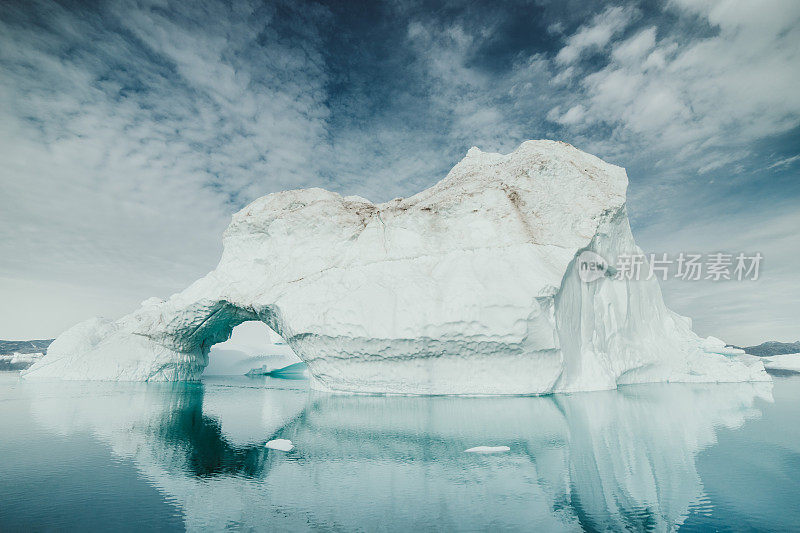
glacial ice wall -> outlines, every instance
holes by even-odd
[[[638,252],[629,227],[625,205],[626,171],[559,141],[528,141],[508,155],[484,153],[473,147],[442,181],[417,195],[380,204],[319,189],[285,191],[260,198],[236,214],[224,235],[222,260],[214,271],[167,300],[149,299],[137,311],[117,321],[93,319],[68,330],[52,344],[46,357],[27,371],[26,377],[116,380],[197,380],[208,360],[209,347],[228,338],[233,327],[246,320],[262,320],[284,338],[298,356],[308,364],[315,389],[336,391],[423,394],[527,394],[615,388],[619,384],[667,381],[753,381],[770,380],[757,358],[708,353],[687,320],[664,307],[657,280],[618,280],[606,277],[587,283],[579,280],[574,259],[584,250],[593,250],[612,262],[618,254]]]

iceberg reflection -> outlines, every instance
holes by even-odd
[[[471,529],[494,528],[566,530],[667,530],[679,527],[689,514],[707,504],[695,461],[699,452],[715,443],[718,429],[738,427],[761,412],[753,405],[757,398],[771,401],[771,383],[647,385],[613,391],[539,397],[505,397],[491,398],[348,396],[311,393],[301,386],[273,388],[277,380],[264,379],[270,387],[242,387],[242,382],[193,384],[91,383],[25,383],[35,420],[48,430],[66,434],[88,430],[120,456],[131,459],[143,477],[184,510],[187,528],[360,529]],[[273,438],[288,438],[297,446],[289,454],[267,450],[263,444]],[[508,445],[511,451],[496,455],[464,454],[465,449],[483,445]]]

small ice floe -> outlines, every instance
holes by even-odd
[[[465,453],[479,453],[483,454],[498,453],[510,451],[510,447],[506,446],[478,446],[465,450]]]
[[[276,450],[280,451],[287,452],[291,451],[294,447],[291,440],[285,439],[276,439],[268,441],[265,445],[265,447]]]
[[[784,354],[762,357],[766,370],[775,370],[800,373],[800,353],[796,353],[792,354]]]

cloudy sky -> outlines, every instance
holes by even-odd
[[[121,316],[150,296],[169,296],[215,266],[221,251],[220,237],[232,213],[261,195],[289,188],[318,186],[379,201],[412,194],[436,182],[474,145],[486,151],[509,152],[525,139],[561,139],[629,170],[629,213],[635,237],[646,252],[760,252],[765,256],[758,282],[667,282],[663,288],[668,305],[695,320],[696,331],[743,344],[800,338],[800,89],[800,2],[786,1],[545,2],[354,2],[134,2],[41,2],[25,0],[0,3],[0,338],[49,338],[90,315]]]

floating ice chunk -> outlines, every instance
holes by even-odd
[[[293,443],[287,439],[275,439],[267,442],[265,445],[267,448],[285,452],[291,451],[294,447]]]
[[[510,447],[506,446],[478,446],[465,450],[465,453],[479,453],[483,454],[498,453],[510,451]]]
[[[798,372],[800,373],[800,353],[795,353],[791,354],[783,354],[764,357],[762,358],[765,368],[772,370],[784,370]]]
[[[23,353],[15,352],[11,354],[4,354],[0,355],[0,370],[23,370],[29,367],[36,362],[44,357],[44,353],[40,352],[34,353]]]

